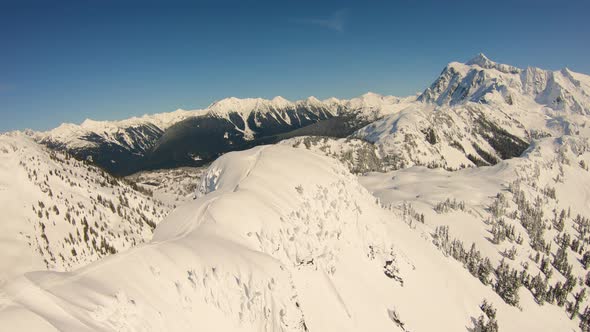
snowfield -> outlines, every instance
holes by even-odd
[[[69,273],[47,272],[30,272],[8,283],[3,289],[7,298],[0,311],[0,325],[8,330],[63,331],[168,331],[191,330],[220,331],[460,331],[471,327],[481,312],[478,307],[484,297],[495,306],[502,331],[544,330],[549,331],[575,330],[577,324],[566,317],[561,309],[553,305],[538,306],[528,292],[521,291],[521,309],[508,305],[495,293],[470,275],[460,264],[445,256],[435,247],[430,238],[411,228],[390,210],[382,208],[374,197],[339,162],[309,151],[283,146],[267,146],[225,155],[212,164],[201,180],[199,199],[184,204],[157,226],[152,241],[94,263]]]

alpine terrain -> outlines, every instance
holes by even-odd
[[[349,100],[311,98],[293,102],[283,99],[223,99],[202,110],[177,111],[112,122],[87,120],[80,125],[66,124],[46,132],[12,132],[0,135],[0,206],[3,212],[0,240],[0,326],[9,331],[499,331],[590,331],[590,76],[564,69],[555,71],[499,64],[480,54],[465,63],[451,62],[424,92],[404,98],[369,93]]]
[[[178,110],[174,112],[151,115],[119,121],[100,121],[86,120],[81,125],[65,124],[47,132],[34,134],[37,141],[53,149],[64,151],[79,158],[88,160],[116,175],[129,175],[137,171],[184,166],[201,166],[213,160],[221,154],[229,151],[246,149],[260,144],[277,142],[285,135],[296,136],[322,134],[345,138],[355,130],[386,113],[392,112],[400,102],[399,98],[368,93],[358,98],[347,100],[329,99],[322,102],[313,96],[293,103],[279,96],[269,100],[258,98],[239,99],[232,97],[215,102],[206,109],[190,111]]]

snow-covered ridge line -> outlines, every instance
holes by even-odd
[[[294,101],[278,96],[271,99],[257,98],[243,98],[229,97],[214,102],[206,108],[190,110],[178,109],[176,111],[145,115],[117,121],[100,121],[87,119],[80,124],[64,123],[56,128],[45,132],[37,132],[38,137],[42,138],[46,137],[63,138],[67,135],[78,135],[88,131],[105,132],[116,130],[121,128],[152,124],[163,130],[180,121],[189,117],[209,114],[224,115],[231,112],[243,114],[248,114],[254,111],[264,111],[313,106],[320,107],[325,107],[337,105],[351,107],[357,109],[395,104],[402,99],[394,96],[385,96],[369,92],[359,97],[350,99],[340,99],[333,97],[321,100],[313,96],[303,99]]]
[[[217,101],[205,109],[188,111],[178,110],[174,112],[143,116],[120,121],[102,121],[86,120],[81,125],[66,124],[45,133],[30,133],[37,141],[54,149],[68,152],[77,158],[89,160],[113,174],[128,175],[138,171],[168,165],[201,166],[194,164],[196,160],[209,160],[217,154],[229,151],[257,139],[285,133],[331,118],[341,116],[351,117],[364,122],[372,121],[385,115],[396,112],[400,106],[413,101],[416,97],[400,98],[368,93],[362,96],[348,100],[330,98],[323,101],[313,97],[293,102],[281,97],[276,97],[272,99],[252,98],[241,99],[232,97]],[[204,144],[191,150],[185,146],[188,141],[194,140],[191,135],[201,136],[196,140]],[[167,147],[166,143],[177,139],[181,140]],[[218,141],[214,144],[209,144],[214,140]]]

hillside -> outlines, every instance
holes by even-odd
[[[149,240],[156,225],[171,210],[171,206],[154,199],[149,191],[141,190],[131,182],[112,177],[100,169],[75,159],[66,154],[50,150],[36,143],[29,137],[20,133],[0,135],[0,208],[2,212],[2,222],[0,226],[0,284],[14,276],[28,271],[49,269],[60,271],[67,271],[87,264],[108,255],[127,250],[135,245]]]
[[[0,313],[0,323],[9,329],[98,331],[123,330],[187,330],[202,329],[212,331],[348,331],[365,330],[382,331],[461,330],[471,326],[482,313],[478,307],[485,297],[497,310],[497,319],[503,331],[574,329],[575,325],[555,306],[538,306],[525,292],[521,301],[522,310],[508,305],[488,287],[484,286],[458,264],[448,260],[426,237],[408,227],[401,219],[379,205],[345,168],[332,160],[304,150],[275,146],[225,154],[211,166],[201,182],[202,196],[177,210],[157,227],[152,242],[89,265],[70,274],[47,272],[29,273],[7,285],[4,290],[11,299],[4,304]]]
[[[588,270],[590,257],[588,232],[590,197],[590,174],[587,166],[590,161],[590,145],[587,138],[565,136],[557,139],[546,138],[536,142],[522,157],[500,162],[492,167],[483,167],[453,172],[416,167],[385,173],[372,173],[360,178],[361,183],[376,195],[382,202],[400,215],[409,215],[408,220],[417,231],[431,236],[442,251],[464,265],[466,270],[498,292],[508,302],[519,303],[533,295],[538,305],[560,307],[575,320],[578,314],[572,311],[579,295],[586,293],[590,283]],[[510,294],[486,278],[481,265],[500,266],[503,261],[518,276],[513,283],[517,289]],[[579,312],[589,304],[583,294],[579,302]]]

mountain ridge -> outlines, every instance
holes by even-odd
[[[169,113],[162,113],[118,121],[102,121],[86,120],[81,125],[64,124],[55,129],[45,132],[32,134],[37,141],[54,149],[66,151],[81,159],[86,159],[118,175],[125,175],[145,169],[143,164],[150,165],[149,168],[179,166],[199,166],[204,162],[210,162],[220,154],[241,146],[251,146],[256,139],[278,135],[313,124],[319,121],[345,114],[352,114],[365,122],[379,117],[387,113],[405,99],[368,93],[356,98],[347,100],[343,99],[330,98],[323,101],[313,97],[292,102],[279,96],[272,99],[254,98],[241,99],[233,97],[222,99],[213,103],[205,109],[189,111],[179,110]],[[159,155],[162,147],[173,135],[184,142],[196,140],[200,147],[186,146],[179,152],[173,144],[170,151]],[[218,142],[205,145],[218,147],[211,150],[205,146],[203,140],[215,140]],[[206,131],[197,128],[203,125]]]
[[[51,131],[33,134],[38,141],[52,148],[67,151],[81,159],[87,159],[116,175],[126,175],[142,170],[183,166],[202,166],[226,152],[274,142],[295,135],[321,135],[339,138],[351,135],[357,138],[366,139],[382,147],[382,155],[396,155],[391,161],[394,168],[413,164],[437,166],[454,169],[476,165],[494,164],[501,159],[518,156],[536,135],[554,135],[560,132],[574,133],[585,129],[582,117],[590,113],[590,77],[567,69],[552,71],[531,67],[523,69],[495,62],[481,53],[464,63],[452,62],[445,67],[438,78],[419,95],[402,98],[369,93],[350,99],[331,98],[320,100],[314,97],[293,101],[278,96],[271,99],[229,97],[214,102],[205,109],[189,111],[182,110],[113,122],[86,120],[80,125],[65,124]],[[404,134],[397,129],[391,132],[379,122],[394,118],[407,119],[401,122],[389,121],[414,127]],[[437,138],[443,138],[454,160],[448,159],[435,143]],[[378,139],[385,136],[405,136],[384,144]],[[406,146],[403,150],[387,148],[392,144]],[[378,134],[372,132],[377,126],[386,131]],[[429,120],[420,124],[415,121],[422,116]],[[321,124],[332,117],[333,124]],[[414,143],[407,149],[406,138]]]

